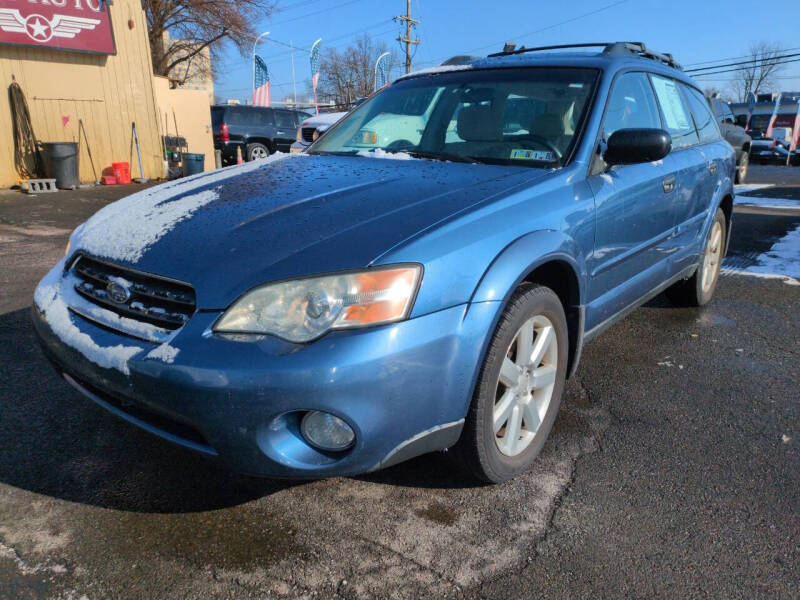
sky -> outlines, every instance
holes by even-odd
[[[415,49],[412,69],[432,66],[458,54],[482,55],[501,50],[505,40],[531,46],[586,42],[641,41],[655,51],[671,53],[684,67],[708,66],[709,61],[732,62],[745,56],[751,44],[760,41],[774,41],[800,52],[800,3],[796,0],[770,0],[761,3],[748,0],[575,0],[568,2],[561,0],[412,0],[412,16],[420,21],[415,33],[421,42]],[[342,50],[364,33],[387,44],[395,53],[397,68],[402,68],[404,53],[396,39],[401,31],[401,24],[391,18],[405,12],[406,0],[277,0],[275,13],[256,24],[259,31],[271,31],[257,47],[270,71],[273,102],[293,94],[291,52],[284,44],[290,43],[299,49],[309,49],[317,38],[322,38],[322,48]],[[215,83],[215,92],[218,99],[245,99],[251,96],[252,63],[250,57],[241,57],[236,49],[228,48],[217,65],[219,75]],[[310,69],[307,51],[297,50],[293,52],[297,95],[304,95],[309,88]],[[800,61],[784,65],[778,83],[781,90],[800,90]],[[703,87],[726,88],[733,73],[695,78]]]

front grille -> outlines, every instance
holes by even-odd
[[[302,139],[308,143],[313,143],[313,135],[316,128],[314,127],[302,127],[301,130]]]
[[[190,285],[114,265],[81,255],[72,266],[72,272],[76,280],[73,288],[79,295],[93,303],[124,317],[170,330],[179,329],[194,314],[196,306],[195,292]],[[114,297],[110,285],[116,282],[122,293]]]

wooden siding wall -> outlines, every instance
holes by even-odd
[[[117,51],[116,55],[109,56],[0,45],[0,78],[3,88],[0,98],[0,187],[8,187],[20,182],[14,163],[12,123],[8,91],[13,75],[25,94],[29,107],[35,135],[42,142],[78,141],[78,122],[83,119],[98,176],[115,161],[130,162],[132,177],[140,176],[135,149],[132,143],[131,123],[135,121],[139,137],[145,178],[161,177],[163,170],[160,130],[153,88],[151,61],[145,16],[139,0],[115,0],[110,9]],[[81,138],[80,159],[80,178],[83,183],[94,181],[85,143]],[[135,23],[132,30],[128,25],[129,19]],[[63,125],[63,117],[70,119]]]

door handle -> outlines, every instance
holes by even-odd
[[[662,186],[664,193],[668,193],[672,192],[675,188],[676,179],[674,175],[665,177],[662,181]]]
[[[712,161],[708,163],[708,169],[710,174],[712,175],[716,174],[717,170],[717,166],[716,162]]]

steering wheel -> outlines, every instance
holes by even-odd
[[[529,134],[525,136],[525,140],[530,140],[535,142],[545,147],[553,152],[559,160],[563,157],[562,152],[554,145],[550,141],[543,137],[536,134]]]
[[[394,151],[411,149],[417,146],[407,139],[399,139],[395,140],[386,146],[386,149]]]

